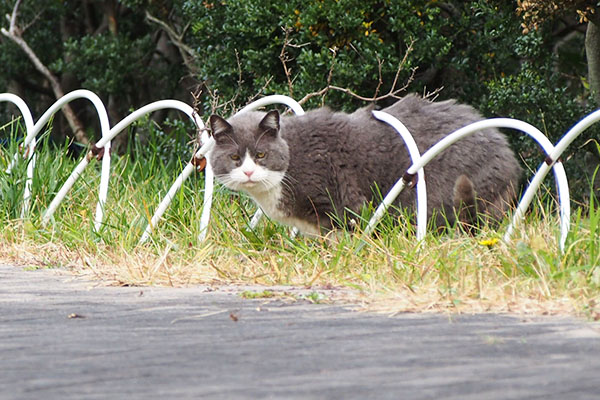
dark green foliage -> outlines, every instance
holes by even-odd
[[[219,113],[228,114],[255,96],[274,93],[289,94],[298,100],[331,84],[368,98],[390,92],[398,71],[396,90],[408,82],[414,69],[414,79],[405,92],[427,92],[442,88],[439,99],[456,98],[479,109],[488,117],[498,116],[519,118],[538,127],[555,142],[575,123],[594,108],[586,78],[587,71],[584,50],[584,27],[573,17],[546,21],[538,30],[523,35],[521,17],[514,12],[518,3],[496,0],[452,1],[346,0],[178,0],[170,2],[159,0],[127,0],[87,3],[32,0],[22,4],[19,17],[24,26],[39,16],[23,35],[33,49],[69,89],[84,87],[95,91],[111,106],[111,118],[122,117],[132,108],[163,98],[175,97],[191,102],[190,94],[199,84],[203,89],[198,108],[207,115],[220,105]],[[16,45],[2,37],[0,41],[0,84],[6,87],[15,81],[30,101],[37,102],[40,112],[53,99],[43,79]],[[315,96],[303,106],[311,108],[326,104],[334,108],[350,110],[368,103],[341,91],[331,90],[324,96]],[[577,149],[590,137],[598,137],[598,128],[593,128],[576,142],[565,156],[571,180],[583,182],[582,167]],[[511,140],[525,161],[534,168],[542,161],[535,144],[527,137],[511,134]],[[166,23],[179,39],[167,38],[166,31],[158,24],[147,19],[146,12]],[[184,67],[177,40],[195,53]],[[95,115],[80,114],[88,126],[94,126]],[[1,13],[10,13],[13,1],[0,5]],[[140,143],[147,142],[147,131],[141,131]],[[378,105],[385,106],[394,99],[385,98]],[[166,128],[164,135],[176,134]]]
[[[323,1],[251,2],[239,0],[210,2],[198,1],[185,1],[183,11],[186,19],[193,21],[189,41],[198,53],[199,77],[226,99],[237,97],[239,103],[259,92],[270,78],[267,93],[289,93],[288,81],[280,57],[288,29],[287,64],[293,84],[293,96],[298,99],[325,86],[333,63],[332,84],[349,89],[366,97],[374,96],[378,85],[378,59],[382,64],[382,85],[379,95],[389,91],[399,64],[413,39],[415,44],[399,77],[400,86],[409,79],[411,68],[417,68],[416,81],[407,90],[419,92],[444,87],[440,98],[457,98],[484,110],[489,116],[504,114],[506,109],[494,101],[494,88],[508,86],[513,88],[512,95],[518,95],[516,78],[537,73],[535,81],[530,77],[523,94],[527,96],[539,84],[542,90],[555,90],[558,94],[578,83],[578,88],[569,92],[571,105],[583,94],[579,75],[567,79],[554,67],[558,58],[552,51],[557,39],[548,31],[523,36],[513,4],[498,1],[438,2],[361,1],[357,0]],[[346,94],[330,92],[325,102],[335,107],[352,108],[365,104]],[[574,111],[561,118],[573,123],[573,112],[582,112],[583,108],[569,107]],[[547,96],[539,95],[526,101],[531,104]],[[544,111],[544,103],[536,105]],[[237,84],[241,73],[242,85]],[[538,112],[530,108],[527,113]]]
[[[16,24],[21,28],[26,27],[21,35],[41,61],[56,76],[64,93],[81,88],[90,89],[100,96],[108,109],[111,122],[115,124],[132,110],[153,101],[168,98],[179,98],[191,103],[188,89],[181,86],[182,78],[186,73],[176,49],[171,45],[157,25],[145,21],[145,10],[161,12],[162,7],[142,7],[142,2],[121,2],[114,0],[102,2],[83,2],[34,0],[21,3]],[[33,65],[21,48],[4,36],[0,36],[0,85],[24,98],[32,108],[36,118],[56,99],[47,81]],[[74,103],[73,107],[92,138],[96,137],[97,117],[91,107],[85,101]],[[55,131],[53,138],[60,141],[71,132],[60,116],[54,125]],[[0,11],[3,15],[12,13],[13,0],[0,4]],[[0,117],[6,119],[9,114],[3,104],[0,110]],[[163,119],[169,114],[161,112],[156,119]],[[8,29],[8,22],[3,22],[2,26]]]
[[[572,52],[563,53],[561,46],[556,53],[551,52],[555,43],[542,36],[542,32],[532,32],[516,38],[514,45],[514,51],[521,61],[517,70],[512,73],[485,82],[486,93],[482,96],[480,108],[486,115],[516,118],[528,122],[542,131],[553,143],[557,143],[572,126],[586,115],[593,111],[594,102],[583,84],[585,69],[581,62],[581,56]],[[600,126],[594,125],[577,138],[562,156],[562,160],[568,160],[565,165],[571,188],[571,195],[577,201],[581,201],[590,189],[589,181],[586,176],[584,156],[590,146],[583,146],[591,138],[598,137]],[[511,142],[529,168],[536,170],[543,159],[540,146],[526,135],[510,134]]]
[[[150,37],[146,36],[133,40],[120,36],[115,36],[111,34],[103,34],[99,35],[87,35],[77,39],[70,39],[64,43],[65,57],[70,61],[66,62],[62,59],[57,60],[52,66],[57,73],[69,73],[74,74],[84,87],[99,94],[112,94],[119,95],[132,92],[136,87],[138,80],[148,80],[160,78],[144,67],[152,53],[153,44]]]

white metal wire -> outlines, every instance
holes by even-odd
[[[529,124],[519,120],[504,118],[496,118],[476,122],[459,129],[445,137],[429,149],[407,170],[407,174],[414,175],[434,158],[453,144],[465,137],[473,134],[478,131],[491,128],[508,128],[522,131],[532,137],[542,148],[547,154],[551,154],[554,149],[554,147],[546,136],[536,128]],[[565,228],[568,232],[568,221],[570,218],[570,202],[567,177],[562,163],[556,162],[553,167],[558,188],[560,206],[561,230]],[[520,212],[517,210],[509,227],[505,236],[505,240],[509,240],[515,224],[521,221],[524,214],[524,209]],[[396,196],[405,188],[402,177],[397,182],[397,191]],[[369,224],[370,226],[373,221],[373,227],[379,220],[371,220]],[[566,232],[561,232],[561,237],[566,236]],[[533,198],[534,190],[531,195]]]
[[[567,177],[559,157],[578,135],[600,119],[600,110],[587,116],[570,129],[555,147],[541,131],[531,125],[519,120],[499,118],[476,122],[455,131],[433,146],[421,155],[410,133],[402,123],[388,114],[378,111],[373,112],[374,117],[393,126],[406,143],[413,163],[406,173],[418,176],[417,189],[417,240],[425,235],[427,208],[426,189],[423,168],[434,158],[452,144],[477,131],[489,128],[510,128],[524,132],[538,142],[547,156],[530,182],[520,201],[504,236],[504,240],[510,240],[515,228],[519,224],[548,172],[552,167],[557,186],[560,208],[561,232],[559,242],[560,249],[564,250],[565,243],[570,226],[570,200]],[[201,146],[193,156],[200,159],[208,154],[215,142],[209,137],[202,121],[189,105],[175,100],[162,100],[147,105],[135,111],[111,128],[106,110],[101,100],[92,92],[85,90],[76,90],[59,99],[34,123],[31,113],[25,102],[16,95],[8,93],[0,94],[0,102],[10,102],[16,105],[23,117],[27,134],[22,145],[27,149],[28,164],[21,216],[25,217],[28,213],[31,196],[31,186],[35,163],[36,136],[55,113],[68,102],[78,98],[86,98],[92,103],[98,113],[102,137],[94,146],[105,149],[102,165],[102,172],[94,223],[96,231],[102,224],[110,177],[110,141],[119,133],[136,120],[147,114],[160,109],[171,108],[179,110],[189,116],[201,132]],[[179,175],[157,208],[140,240],[144,242],[157,224],[173,198],[195,167],[190,161]],[[43,215],[42,222],[47,223],[61,202],[89,163],[90,157],[86,156],[79,163],[65,182]],[[203,209],[199,224],[199,240],[205,240],[213,197],[214,177],[211,165],[207,162],[206,171]],[[237,113],[242,113],[272,104],[285,104],[297,115],[304,115],[303,107],[288,96],[274,95],[264,97],[244,107]],[[366,233],[371,232],[387,209],[404,189],[405,182],[399,179],[380,204],[366,229]],[[249,225],[254,228],[264,213],[259,208]],[[16,154],[6,171],[11,172],[17,159]]]
[[[201,158],[209,151],[213,144],[213,140],[208,140],[204,125],[201,119],[194,111],[192,107],[180,101],[174,100],[161,100],[145,106],[135,111],[112,128],[109,136],[117,134],[136,120],[147,114],[160,109],[170,108],[177,109],[186,114],[195,124],[198,130],[202,132],[201,137],[204,141],[203,145],[196,153],[194,157]],[[155,227],[184,181],[190,175],[194,168],[192,161],[190,161],[171,187],[155,212],[140,239],[140,243],[146,241],[153,228]],[[203,208],[200,223],[200,236],[205,235],[210,217],[210,212],[213,196],[213,176],[211,166],[207,163],[205,175],[205,184]]]
[[[421,155],[412,135],[406,127],[396,118],[389,114],[382,111],[372,111],[374,117],[392,126],[398,133],[404,141],[409,153],[409,155],[413,164],[419,161]],[[425,177],[423,167],[417,170],[417,183],[416,187],[417,193],[417,240],[422,240],[426,234],[427,216],[427,197]],[[390,190],[376,210],[365,229],[365,234],[369,235],[373,230],[378,222],[403,189],[405,184],[403,179],[400,179]]]
[[[194,111],[192,107],[178,100],[162,100],[147,105],[133,112],[118,123],[105,134],[95,145],[98,148],[102,148],[108,143],[118,134],[138,119],[156,110],[170,108],[179,110],[189,116],[199,129],[204,130],[204,124]],[[79,177],[89,162],[87,155],[76,167],[50,204],[43,216],[42,222],[47,223],[50,219],[55,211],[75,182]],[[205,188],[204,206],[200,221],[208,224],[208,219],[206,216],[210,212],[210,208],[212,200],[212,177],[207,188]],[[207,165],[207,178],[212,176],[212,170]],[[158,220],[164,211],[159,209],[157,215],[154,219]],[[108,180],[106,180],[105,186],[100,186],[104,189],[108,190]],[[151,230],[152,224],[148,225],[147,231]],[[100,224],[102,215],[100,212],[100,220],[95,221]],[[201,229],[206,229],[206,226],[201,226]],[[168,203],[172,198],[172,194],[169,198]],[[204,149],[205,153],[208,150]]]
[[[25,183],[22,208],[21,209],[21,218],[25,218],[28,214],[30,202],[32,182],[35,164],[35,148],[36,144],[35,137],[31,140],[23,142],[23,150],[24,148],[28,157],[27,172],[26,170],[27,176]],[[11,102],[18,108],[24,120],[26,132],[32,131],[34,127],[33,118],[30,110],[24,101],[19,96],[9,93],[2,93],[0,96],[0,102]],[[16,153],[8,167],[6,172],[10,173],[17,159],[17,155]]]
[[[103,136],[107,134],[109,129],[108,115],[102,102],[96,94],[87,90],[76,90],[65,95],[56,101],[40,118],[33,126],[25,128],[27,134],[24,140],[23,146],[28,148],[31,159],[28,165],[22,216],[27,214],[31,186],[35,161],[35,156],[34,149],[37,136],[52,116],[66,104],[78,98],[86,98],[93,104],[99,117],[101,132]],[[103,160],[102,169],[101,183],[99,191],[99,199],[96,212],[96,229],[98,228],[102,218],[102,212],[106,199],[106,195],[108,187],[108,178],[110,174],[110,140],[105,146],[105,156]],[[9,173],[12,168],[16,160],[16,156],[12,161],[8,169]],[[24,107],[28,106],[23,103]]]
[[[89,100],[96,110],[99,119],[101,135],[103,138],[109,133],[110,125],[108,115],[105,106],[99,97],[94,93],[88,90],[81,89],[70,92],[59,99],[43,114],[37,122],[32,132],[28,133],[28,138],[36,136],[54,114],[66,104],[76,99],[83,98]],[[101,175],[101,179],[98,196],[98,202],[96,208],[94,226],[95,230],[99,230],[102,222],[104,209],[107,196],[110,173],[110,149],[111,143],[109,139],[104,145],[104,155],[102,159]]]
[[[557,177],[557,164],[562,170],[562,174],[564,174],[564,169],[559,158],[569,145],[584,131],[592,125],[600,120],[600,110],[597,110],[584,118],[571,128],[550,151],[547,151],[548,156],[547,160],[551,161],[557,180],[564,177]],[[510,226],[505,235],[505,239],[509,238],[513,231],[514,225],[522,219],[525,211],[527,210],[540,186],[550,169],[551,165],[544,161],[540,166],[527,188],[517,208]],[[561,251],[563,251],[570,228],[570,203],[567,201],[560,201],[561,213],[561,233],[559,243]],[[568,198],[569,194],[568,187],[558,185],[559,197]],[[563,179],[566,180],[566,174]]]
[[[249,111],[255,110],[261,107],[274,104],[281,104],[285,105],[291,109],[296,115],[300,116],[305,114],[304,110],[299,103],[292,98],[288,96],[282,95],[269,95],[255,101],[249,104],[237,112],[236,114],[242,114]]]
[[[177,192],[196,167],[193,162],[189,162],[177,178],[165,196],[161,201],[157,209],[151,219],[139,241],[140,244],[145,242],[149,237],[154,227],[156,227],[160,219],[168,207]],[[213,198],[214,184],[214,175],[210,163],[207,162],[205,172],[205,194],[199,229],[199,240],[202,241],[205,239],[210,218],[210,210]],[[194,155],[195,158],[200,159],[204,158],[214,144],[214,140],[210,138],[205,143]]]

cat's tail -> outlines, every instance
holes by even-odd
[[[465,232],[473,233],[477,220],[477,211],[476,192],[472,181],[467,176],[463,174],[456,179],[453,189],[453,199],[454,209],[458,224],[460,225]]]

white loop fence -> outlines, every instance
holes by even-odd
[[[425,237],[427,220],[427,199],[424,167],[439,154],[458,141],[478,131],[490,128],[507,128],[523,132],[535,140],[547,156],[531,180],[520,201],[504,236],[505,241],[510,240],[515,228],[523,219],[525,214],[548,172],[552,167],[557,187],[560,210],[560,230],[559,247],[563,252],[570,226],[570,200],[568,182],[564,167],[559,158],[576,137],[600,119],[600,109],[584,118],[568,131],[555,147],[541,131],[529,124],[515,119],[497,118],[475,122],[455,131],[421,154],[409,130],[398,120],[385,112],[377,111],[372,112],[375,118],[393,127],[405,142],[413,164],[386,195],[365,228],[365,234],[370,234],[389,207],[409,183],[405,177],[417,176],[417,241]],[[102,161],[101,178],[94,222],[94,229],[99,230],[102,225],[110,178],[110,143],[113,138],[138,119],[159,109],[176,109],[187,115],[194,123],[200,133],[200,146],[161,201],[138,242],[146,242],[177,192],[195,168],[194,159],[202,159],[208,154],[214,144],[201,119],[188,104],[175,100],[162,100],[147,105],[135,111],[111,128],[105,106],[96,94],[87,90],[76,90],[57,100],[35,124],[30,110],[22,99],[11,93],[0,94],[0,102],[11,102],[18,108],[24,120],[26,135],[23,144],[28,162],[21,215],[24,219],[28,214],[31,195],[31,188],[35,162],[36,137],[51,117],[67,103],[80,98],[88,99],[96,109],[100,121],[101,139],[92,147],[96,151],[104,149]],[[89,163],[93,155],[91,150],[78,164],[53,199],[41,218],[44,224],[49,222],[57,208]],[[214,175],[209,161],[206,165],[204,199],[199,229],[199,241],[205,240],[209,223],[214,189]],[[296,115],[303,115],[304,111],[298,102],[287,96],[273,95],[259,99],[237,112],[242,113],[268,105],[277,104],[287,105]],[[250,228],[255,228],[263,215],[259,208],[250,222]],[[6,171],[11,172],[18,157],[16,153]]]
[[[427,214],[427,200],[425,176],[423,166],[417,170],[417,182],[416,186],[417,194],[417,240],[422,240],[426,234]],[[412,135],[406,127],[396,118],[382,111],[372,111],[374,117],[392,126],[399,134],[406,144],[413,165],[420,160],[421,155]],[[389,206],[392,204],[403,189],[405,184],[404,180],[401,177],[390,190],[376,210],[365,230],[365,234],[370,234]]]
[[[32,181],[35,163],[35,148],[36,144],[35,135],[27,142],[22,145],[28,158],[27,172],[27,176],[24,191],[24,197],[21,212],[21,217],[24,218],[28,213]],[[2,93],[0,96],[0,102],[12,102],[19,110],[24,119],[26,132],[33,132],[34,128],[33,117],[26,103],[19,97],[10,93]],[[7,169],[7,173],[10,173],[18,157],[16,153]]]
[[[406,173],[407,177],[417,174],[432,160],[451,145],[466,137],[484,129],[495,128],[508,128],[522,131],[536,140],[550,158],[555,148],[544,134],[536,128],[529,124],[519,120],[504,118],[495,118],[476,122],[452,132],[429,149],[422,156],[418,156],[418,149],[411,156],[413,163]],[[561,237],[559,243],[561,250],[563,249],[569,229],[570,211],[570,201],[567,177],[562,162],[555,162],[553,167],[558,188],[560,208],[561,228]],[[365,229],[365,233],[370,234],[379,220],[383,215],[388,207],[396,198],[408,183],[404,178],[400,178],[378,208]],[[509,240],[514,229],[514,225],[520,222],[524,216],[524,212],[530,204],[531,199],[524,197],[515,214],[505,236],[505,240]],[[394,117],[386,114],[386,122],[392,121],[397,124],[392,126],[400,133],[409,134],[405,127],[398,122]],[[417,212],[425,213],[417,216],[418,221],[426,220],[427,207],[420,207],[417,203]],[[530,186],[533,186],[532,195],[537,191],[543,179],[542,175],[538,182],[534,180]],[[374,111],[373,113],[380,117],[386,113]]]
[[[190,161],[176,180],[169,190],[167,194],[160,204],[143,234],[138,243],[143,243],[148,239],[153,227],[157,224],[173,198],[175,194],[189,176],[195,167],[193,161]],[[211,166],[207,162],[205,180],[205,197],[200,225],[199,241],[203,241],[206,237],[210,216],[210,211],[214,187],[214,176]],[[237,114],[241,114],[267,105],[276,104],[284,104],[293,110],[296,115],[303,115],[304,111],[300,105],[290,97],[281,95],[271,95],[257,100],[240,110]],[[203,133],[202,142],[207,143],[199,149],[193,157],[199,159],[203,158],[213,145],[214,141],[210,138],[202,124]],[[258,223],[263,215],[262,211],[258,209],[251,222],[251,227],[254,228]]]

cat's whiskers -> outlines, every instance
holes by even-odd
[[[225,174],[219,174],[215,176],[221,184],[231,189],[236,190],[243,190],[251,194],[257,192],[267,192],[276,189],[279,184],[279,181],[271,179],[268,177],[262,178],[264,179],[241,181],[233,177],[229,172]]]
[[[231,177],[230,174],[222,174],[218,175],[215,175],[215,176],[219,182],[225,186],[231,189],[235,190],[239,190],[240,188],[240,183]]]
[[[261,185],[262,185],[265,190],[265,191],[269,191],[272,189],[277,185],[271,181],[267,179],[265,179],[257,182]]]
[[[266,178],[260,181],[267,190],[270,190],[276,187],[280,184],[280,181],[276,181],[273,179]]]
[[[285,173],[282,179],[282,182],[285,181],[290,184],[297,184],[298,182],[298,180],[289,175],[290,174]]]
[[[282,189],[286,189],[289,194],[293,195],[294,191],[293,190],[293,186],[295,179],[291,178],[288,174],[285,174],[281,180],[280,184],[281,184]]]

